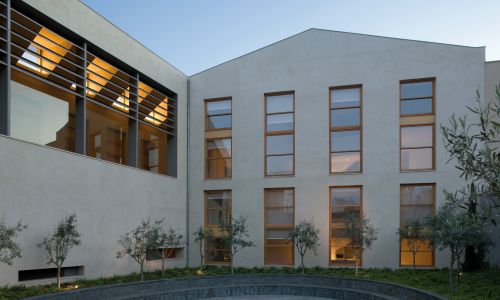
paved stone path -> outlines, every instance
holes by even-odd
[[[216,300],[225,300],[229,299],[242,300],[316,300],[325,299],[327,298],[315,297],[303,296],[281,295],[245,295],[247,296],[225,297],[219,297],[207,298],[205,299]]]

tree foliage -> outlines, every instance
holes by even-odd
[[[183,235],[178,232],[170,227],[165,233],[160,228],[159,239],[158,243],[161,247],[157,249],[162,260],[162,275],[166,274],[165,273],[165,261],[181,244],[183,239]]]
[[[162,227],[163,219],[152,221],[149,219],[145,221],[143,219],[138,227],[131,231],[122,235],[118,242],[122,248],[116,255],[117,258],[121,258],[128,255],[140,265],[140,272],[141,282],[144,278],[144,264],[148,256],[156,254],[162,243]]]
[[[204,267],[204,252],[205,246],[209,239],[213,237],[213,231],[210,229],[205,229],[205,228],[201,226],[193,233],[194,241],[194,242],[198,244],[199,245],[200,263],[200,272],[202,272]]]
[[[21,232],[27,228],[27,226],[22,224],[20,220],[15,226],[8,226],[5,221],[4,216],[0,220],[0,262],[4,263],[8,265],[12,265],[15,259],[21,257],[21,250],[19,244],[15,240],[19,234]]]
[[[47,264],[54,264],[57,268],[57,285],[60,289],[60,274],[61,268],[69,253],[72,248],[81,244],[80,238],[80,234],[77,229],[77,218],[75,213],[64,218],[58,222],[54,231],[51,235],[45,237],[38,247],[43,248],[47,251]]]
[[[346,228],[346,236],[351,239],[351,246],[352,252],[355,257],[355,273],[358,277],[358,270],[359,260],[362,254],[365,249],[370,249],[374,243],[377,239],[378,230],[372,225],[370,220],[362,214],[360,215],[356,213],[346,213],[346,220],[345,224]]]
[[[247,227],[247,218],[243,216],[239,216],[238,218],[231,218],[231,222],[224,222],[219,225],[219,229],[222,236],[221,240],[225,248],[229,250],[230,261],[231,267],[231,273],[234,274],[234,256],[241,250],[247,247],[253,247],[254,243],[248,239],[249,235]]]
[[[408,248],[412,254],[413,258],[413,269],[416,269],[416,256],[420,249],[428,244],[429,234],[429,227],[417,220],[405,224],[401,225],[397,232],[401,240],[405,240]]]
[[[442,251],[446,249],[450,250],[449,279],[452,293],[454,293],[458,282],[458,276],[460,269],[460,262],[467,246],[470,245],[476,246],[489,244],[489,238],[488,234],[489,230],[489,220],[486,215],[480,216],[470,213],[463,208],[464,198],[459,196],[457,192],[453,193],[445,192],[445,202],[439,209],[436,215],[428,220],[428,225],[430,228],[429,237],[437,248]]]
[[[313,251],[316,256],[317,254],[317,250],[320,245],[319,240],[319,230],[312,219],[309,220],[304,220],[294,227],[290,233],[289,237],[294,244],[301,258],[301,266],[302,272],[303,274],[305,269],[304,262],[304,257],[309,250]]]

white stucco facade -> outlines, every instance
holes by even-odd
[[[363,212],[379,230],[378,239],[372,248],[363,254],[363,267],[399,268],[399,240],[396,232],[400,222],[400,184],[434,183],[436,188],[436,208],[442,203],[442,190],[455,190],[463,185],[453,164],[447,164],[448,159],[439,132],[439,125],[446,122],[450,114],[464,115],[467,111],[466,106],[473,103],[476,89],[490,97],[491,86],[500,81],[499,62],[485,63],[485,47],[468,47],[381,37],[316,29],[311,29],[189,77],[176,69],[77,0],[25,0],[36,10],[175,93],[177,97],[177,177],[159,175],[137,169],[0,135],[0,213],[10,225],[20,219],[30,227],[18,238],[23,255],[11,267],[0,263],[0,284],[18,284],[18,271],[46,268],[44,251],[35,246],[49,233],[60,218],[71,213],[78,214],[78,227],[82,236],[82,245],[73,249],[65,265],[85,267],[85,278],[93,278],[137,271],[138,265],[130,258],[116,259],[120,234],[132,230],[144,218],[165,218],[165,226],[171,226],[187,237],[185,257],[168,261],[169,267],[197,266],[199,262],[198,248],[192,240],[192,232],[204,224],[204,192],[214,190],[232,190],[232,216],[248,216],[249,232],[255,247],[242,250],[235,258],[235,266],[264,266],[264,188],[295,188],[295,223],[312,217],[320,230],[321,244],[317,256],[309,254],[306,259],[306,265],[329,267],[329,188],[336,186],[362,186]],[[435,171],[401,173],[399,164],[400,146],[399,80],[435,77]],[[329,87],[361,84],[363,93],[362,116],[362,174],[331,175],[329,171]],[[264,93],[295,91],[295,172],[294,176],[264,177]],[[205,179],[205,98],[232,97],[232,179]],[[435,267],[445,267],[448,262],[446,254],[436,252]],[[148,269],[159,267],[150,261]],[[295,265],[301,263],[295,254]]]

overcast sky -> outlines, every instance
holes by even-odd
[[[472,46],[486,46],[486,61],[500,60],[500,0],[386,0],[382,1],[362,0],[347,1],[343,0],[81,0],[157,54],[188,75],[193,74],[310,28],[318,28],[445,43]]]

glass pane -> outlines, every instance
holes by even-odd
[[[281,175],[292,174],[293,172],[293,155],[286,155],[282,156],[271,156],[267,157],[267,175]]]
[[[331,97],[331,108],[338,108],[347,107],[360,106],[360,90],[359,88],[356,88],[352,89],[344,89],[332,90]]]
[[[332,215],[331,213],[332,220],[332,224],[345,224],[347,220],[346,216],[351,215],[355,217],[359,217],[361,212],[361,209],[359,205],[355,206],[332,206]]]
[[[207,192],[207,208],[211,208],[220,209],[224,208],[225,209],[229,207],[231,198],[230,192],[224,191],[215,191],[213,192]]]
[[[432,88],[433,84],[432,80],[427,82],[419,82],[402,84],[401,87],[401,97],[404,98],[417,98],[432,97],[433,95]]]
[[[231,128],[232,126],[232,116],[230,115],[224,115],[220,116],[212,116],[207,118],[207,123],[208,129],[210,129]]]
[[[330,162],[331,172],[360,172],[361,168],[360,159],[360,152],[345,152],[343,153],[331,153],[330,158]]]
[[[293,154],[293,135],[277,135],[273,136],[267,136],[267,155],[288,154]]]
[[[432,156],[433,148],[421,148],[419,149],[405,149],[401,150],[401,166],[402,170],[428,169],[432,169],[433,166],[432,161]]]
[[[293,94],[289,94],[287,95],[271,96],[267,96],[267,112],[268,114],[272,113],[287,112],[293,112]]]
[[[267,200],[267,206],[270,207],[293,207],[294,203],[294,190],[292,189],[284,189],[282,190],[266,190]]]
[[[232,162],[230,158],[228,159],[209,159],[207,162],[207,178],[228,178],[232,176]]]
[[[349,126],[359,126],[360,124],[360,109],[358,108],[355,108],[351,109],[339,109],[331,110],[331,126],[332,128]]]
[[[420,252],[420,251],[416,253],[415,258],[415,265],[419,267],[432,267],[433,265],[433,252],[424,251]],[[401,252],[401,265],[404,266],[413,266],[413,253],[411,252]]]
[[[293,245],[290,243],[289,245],[279,246],[265,246],[265,263],[269,265],[289,265],[293,264]]]
[[[278,230],[271,229],[267,230],[267,239],[288,239],[289,235],[291,231],[289,230]]]
[[[360,252],[360,248],[356,246],[352,247],[351,239],[347,238],[331,238],[330,245],[331,249],[330,260],[335,263],[346,265],[355,265],[355,256],[353,251]]]
[[[403,224],[407,224],[412,222],[417,221],[423,222],[426,218],[432,216],[433,214],[433,208],[430,204],[429,206],[401,206],[401,223]]]
[[[409,127],[401,127],[401,148],[424,147],[432,147],[433,143],[433,126],[413,126]]]
[[[224,224],[229,221],[229,216],[228,211],[224,210],[208,210],[207,213],[207,225],[217,225]]]
[[[209,116],[212,115],[229,114],[232,112],[231,101],[232,100],[224,100],[222,101],[210,101],[206,102],[207,104],[207,113]]]
[[[288,114],[284,114],[268,115],[267,118],[267,131],[276,131],[293,130],[293,115],[294,114],[290,113]]]
[[[216,140],[211,140],[207,141],[207,158],[230,158],[231,156],[231,148],[232,140],[230,139],[218,139]]]
[[[361,192],[360,188],[333,188],[332,191],[332,205],[360,205],[361,193]]]
[[[418,251],[433,251],[432,245],[431,241],[427,240],[422,240],[418,241],[418,244],[414,244],[418,247]],[[400,247],[401,247],[401,251],[411,251],[409,246],[408,243],[409,240],[407,239],[400,239],[401,244]]]
[[[403,205],[428,204],[433,204],[434,194],[434,190],[432,185],[417,185],[413,186],[401,186],[402,201],[401,201]]]
[[[167,175],[167,134],[164,132],[153,127],[142,124],[139,124],[139,143],[138,147],[139,153],[139,168],[161,174]]]
[[[110,161],[122,164],[127,164],[128,150],[127,152],[128,142],[128,118],[109,109],[104,108],[98,105],[88,102],[87,105],[87,155],[93,157]]]
[[[293,208],[289,207],[291,208],[268,208],[266,218],[267,216],[267,224],[278,225],[292,225],[294,222],[293,217]]]
[[[345,131],[331,132],[331,152],[346,151],[360,151],[360,130],[355,131]]]
[[[75,123],[76,119],[75,110],[75,96],[69,93],[64,92],[48,84],[33,79],[14,70],[12,71],[11,96],[11,115],[10,124],[12,137],[38,144],[45,145],[69,151],[75,151]]]
[[[432,97],[427,99],[411,100],[401,101],[401,115],[405,115],[422,114],[432,113],[433,109],[432,104]]]

